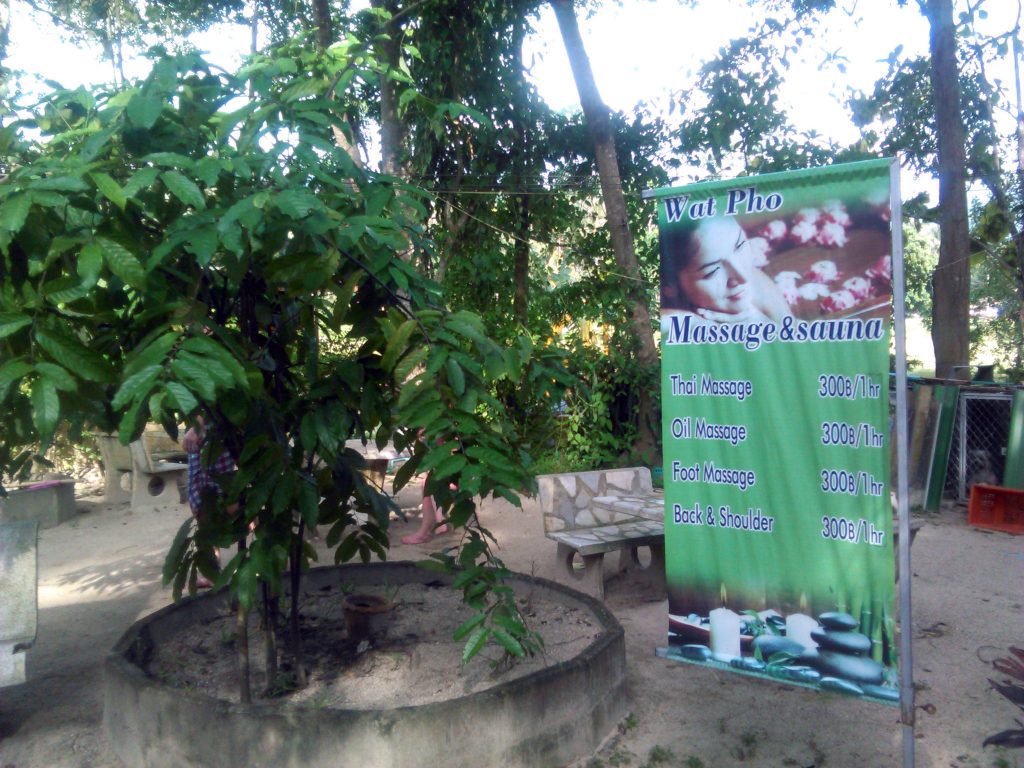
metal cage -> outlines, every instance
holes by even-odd
[[[973,392],[965,388],[960,393],[950,449],[949,459],[945,481],[945,496],[965,503],[969,498],[971,486],[975,483],[1001,485],[1003,481],[1012,407],[1012,394],[1008,392]]]

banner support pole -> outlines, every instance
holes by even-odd
[[[895,347],[895,373],[896,405],[894,438],[897,442],[898,571],[899,577],[900,645],[899,671],[900,675],[900,698],[902,733],[902,768],[914,768],[915,760],[915,694],[913,684],[913,660],[912,651],[913,631],[911,608],[911,568],[907,439],[907,396],[904,276],[901,197],[899,179],[900,166],[898,158],[894,158],[890,170],[890,202],[892,237],[893,293]]]

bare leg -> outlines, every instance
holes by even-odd
[[[421,524],[416,533],[402,537],[402,542],[406,544],[422,544],[431,541],[435,535],[446,533],[448,529],[447,525],[443,524],[443,518],[432,497],[424,495],[422,499],[422,513]],[[424,492],[426,483],[424,480]]]

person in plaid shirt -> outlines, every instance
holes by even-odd
[[[226,450],[211,461],[210,456],[204,456],[203,447],[205,440],[205,424],[200,416],[197,426],[189,429],[182,440],[188,459],[188,480],[187,495],[192,514],[199,520],[203,496],[209,488],[218,495],[221,491],[213,477],[233,472],[236,464],[231,454]],[[210,588],[213,584],[205,577],[199,574],[196,585],[201,588]]]

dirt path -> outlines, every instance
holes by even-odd
[[[188,510],[183,506],[136,514],[123,507],[109,507],[89,497],[80,499],[78,519],[40,534],[39,635],[28,657],[28,683],[0,690],[0,768],[123,768],[102,734],[102,660],[121,633],[136,619],[168,603],[170,593],[159,585],[163,555]],[[628,676],[633,714],[598,754],[580,762],[579,766],[675,766],[716,768],[734,766],[819,768],[900,765],[900,734],[897,709],[714,672],[657,658],[654,648],[665,644],[667,603],[652,599],[630,580],[611,583],[606,601],[626,629]],[[917,765],[923,768],[1023,768],[1024,751],[981,748],[984,737],[1013,726],[1019,711],[989,687],[990,660],[1012,644],[1024,645],[1024,538],[967,528],[963,508],[950,507],[926,523],[913,548],[915,671],[918,689]],[[539,510],[529,501],[522,512],[503,502],[484,505],[482,520],[502,544],[500,554],[512,569],[558,580],[552,543],[543,538]],[[391,554],[394,560],[419,559],[432,548],[398,545]],[[395,541],[417,523],[395,523]]]

